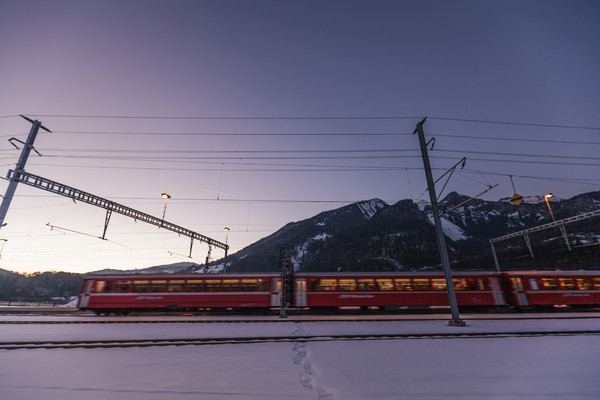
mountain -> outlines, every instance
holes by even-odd
[[[197,270],[203,267],[193,262],[181,262],[172,264],[155,266],[141,269],[131,269],[127,270],[111,269],[106,269],[90,272],[88,274],[130,274],[147,273],[160,274],[183,273]]]
[[[390,206],[377,198],[321,213],[316,216],[302,221],[289,223],[276,232],[228,257],[228,272],[278,271],[280,267],[280,249],[284,249],[296,271],[371,271],[422,270],[439,268],[440,260],[431,210],[429,203],[404,200]],[[453,269],[495,269],[488,239],[551,222],[552,218],[543,197],[529,197],[517,207],[507,199],[492,201],[473,199],[452,191],[439,204],[443,228]],[[529,235],[535,253],[532,259],[522,238],[495,244],[503,268],[584,268],[599,267],[600,253],[597,246],[589,245],[600,241],[600,216],[566,225],[573,251],[568,251],[559,230],[556,228]],[[600,192],[591,192],[568,199],[551,198],[551,207],[557,220],[600,209]],[[223,260],[211,264],[212,268],[223,268]]]

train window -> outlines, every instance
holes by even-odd
[[[395,282],[396,290],[403,291],[412,291],[413,289],[410,279],[395,279]]]
[[[579,290],[591,290],[592,286],[592,284],[590,280],[586,278],[578,278],[576,279],[577,285]]]
[[[265,279],[258,279],[257,286],[258,287],[258,291],[266,291],[267,289],[267,280]]]
[[[321,279],[320,282],[320,291],[335,291],[336,289],[337,283],[336,279]]]
[[[374,279],[358,279],[357,282],[357,290],[360,291],[375,291],[375,284],[373,280]]]
[[[485,286],[483,280],[480,278],[468,278],[467,280],[468,290],[485,290]]]
[[[339,279],[339,283],[338,290],[341,291],[355,291],[356,289],[356,280],[354,279]]]
[[[571,278],[559,278],[559,281],[562,289],[571,290],[572,290],[576,289],[574,280]]]
[[[149,281],[147,280],[134,280],[133,283],[133,292],[139,293],[142,292],[147,292],[148,288]]]
[[[433,290],[446,290],[446,283],[444,279],[431,279],[431,283]]]
[[[593,290],[600,290],[600,278],[593,278]]]
[[[120,293],[124,293],[129,292],[130,287],[131,285],[131,281],[116,281],[115,286],[115,292]]]
[[[310,282],[310,290],[313,291],[318,291],[319,289],[319,281],[315,279],[312,279]]]
[[[95,292],[96,292],[100,293],[110,291],[108,290],[104,290],[108,287],[110,290],[110,287],[106,284],[110,282],[102,281],[96,281],[95,286]]]
[[[166,288],[166,285],[167,281],[165,280],[152,280],[150,284],[150,291],[153,292],[164,292]]]
[[[413,282],[415,286],[416,290],[422,291],[426,291],[431,289],[429,279],[413,279]]]
[[[512,285],[515,290],[519,290],[520,291],[524,290],[523,284],[521,278],[519,277],[515,277],[517,278],[511,278]]]
[[[222,290],[228,292],[234,292],[239,290],[239,280],[237,279],[224,279],[223,281]]]
[[[208,292],[215,292],[220,291],[220,285],[221,281],[219,280],[206,280],[205,283],[205,291]]]
[[[201,292],[203,289],[203,281],[201,280],[188,280],[187,282],[186,291],[189,292]]]
[[[241,291],[258,291],[259,289],[258,284],[258,280],[256,279],[242,279],[241,282]]]
[[[558,284],[556,279],[554,278],[542,278],[542,285],[545,290],[554,290],[558,289]]]
[[[464,278],[455,278],[453,279],[454,289],[457,291],[468,290],[467,280]]]
[[[377,279],[376,282],[377,282],[377,286],[380,291],[389,291],[394,290],[394,287],[392,279]]]
[[[171,292],[182,292],[183,290],[184,284],[184,280],[170,280],[169,282],[168,291]]]

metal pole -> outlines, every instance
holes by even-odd
[[[225,227],[226,234],[226,238],[225,243],[226,244],[225,251],[225,272],[227,268],[228,248],[228,233],[230,229],[231,228]]]
[[[286,308],[287,292],[288,267],[287,262],[285,251],[283,248],[280,248],[280,253],[281,275],[281,280],[280,303],[280,313],[279,318],[287,318]]]
[[[32,123],[32,125],[26,143],[25,143],[15,169],[15,173],[9,184],[0,206],[0,228],[5,225],[4,220],[13,197],[18,183],[19,182],[18,177],[20,173],[24,172],[25,166],[30,153],[34,147],[33,144],[40,128],[50,132],[47,128],[43,127],[40,121],[37,120],[33,121],[23,116],[21,116]]]
[[[495,249],[494,243],[490,240],[490,243],[495,265],[497,272],[501,272],[500,269],[500,267]]]
[[[421,150],[430,198],[435,226],[437,239],[444,272],[452,319],[448,322],[450,326],[466,326],[465,322],[460,319],[449,261],[447,249],[438,209],[437,198],[435,191],[435,187],[431,172],[431,168],[427,150],[427,146],[424,135],[423,124],[426,118],[417,124],[417,129]]]

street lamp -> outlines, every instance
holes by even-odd
[[[170,195],[166,193],[162,193],[161,197],[165,198],[165,203],[163,212],[162,221],[164,222],[166,211],[168,199],[172,197]]]
[[[571,247],[569,242],[568,237],[566,230],[566,229],[563,223],[559,223],[558,226],[567,246],[568,250],[571,251]],[[548,199],[554,195],[552,193],[548,193],[544,195],[544,197],[551,215],[554,223],[556,223],[556,220],[552,210]]]
[[[552,218],[554,222],[555,221],[556,221],[552,210],[548,199],[551,197],[553,197],[553,195],[552,193],[548,193],[544,195],[544,198],[546,202]]]
[[[228,246],[228,234],[231,228],[225,227],[226,234],[225,247],[225,269],[227,268],[227,264]]]

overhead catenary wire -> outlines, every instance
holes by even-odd
[[[373,115],[302,116],[197,116],[141,115],[108,115],[98,114],[94,115],[70,114],[45,114],[27,113],[27,115],[35,117],[52,118],[85,119],[136,119],[159,120],[404,120],[408,119],[419,120],[423,119],[423,116],[388,115],[377,116]],[[550,123],[531,122],[496,120],[491,120],[471,118],[465,118],[438,116],[428,116],[429,119],[434,120],[462,122],[470,123],[489,124],[522,126],[567,129],[600,130],[600,127]],[[0,118],[8,118],[18,116],[16,115],[8,115]]]

